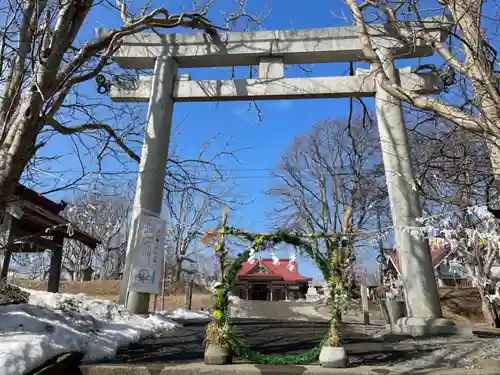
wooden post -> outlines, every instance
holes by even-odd
[[[220,259],[220,267],[219,280],[217,281],[222,281],[225,275],[226,267],[226,262],[227,262],[226,258],[221,256]],[[221,223],[221,231],[225,230],[227,224],[228,216],[228,210],[226,207],[223,211]],[[223,234],[219,236],[219,244],[222,246],[226,245],[225,244],[225,235]]]
[[[368,288],[365,284],[361,284],[360,287],[362,304],[363,316],[363,320],[365,325],[371,324],[370,323],[369,313],[368,302]]]
[[[11,215],[7,213],[3,213],[4,215],[3,220],[2,231],[0,231],[0,281],[7,281],[8,272],[10,263],[11,255],[11,246],[13,235],[13,231],[14,221]]]
[[[194,283],[194,279],[191,279],[189,282],[188,286],[186,286],[185,305],[186,310],[191,310],[192,302],[192,294]]]
[[[3,254],[0,257],[0,262],[3,264],[0,264],[1,269],[0,272],[0,281],[4,281],[7,282],[7,279],[10,262],[11,257],[11,253],[10,246],[7,244],[4,249],[2,249]]]
[[[61,269],[63,258],[63,250],[64,238],[60,236],[54,236],[54,247],[52,250],[52,254],[51,258],[49,272],[48,285],[47,292],[58,293],[59,291],[60,279],[61,273]]]

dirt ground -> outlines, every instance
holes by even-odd
[[[455,320],[458,324],[481,326],[486,324],[481,309],[481,302],[477,290],[474,288],[451,288],[440,288],[439,291],[441,298],[441,304],[444,317]],[[369,301],[369,309],[374,312],[378,312],[379,308],[375,301]],[[360,305],[360,300],[356,302]]]
[[[479,325],[484,323],[479,296],[477,292],[474,288],[442,288],[440,290],[443,312],[445,317],[454,319],[460,323]],[[98,299],[117,301],[118,299],[120,281],[114,280],[100,280],[96,281],[83,282],[75,281],[62,281],[60,287],[60,293],[76,294],[83,293]],[[169,287],[164,299],[164,310],[170,310],[184,306],[184,285],[173,285]],[[208,291],[201,287],[196,287],[193,291],[192,308],[196,310],[210,308],[212,297]],[[13,283],[29,289],[40,290],[46,290],[48,282],[16,278]],[[156,310],[161,310],[162,305],[160,295],[157,299],[157,306]],[[378,310],[378,306],[372,301],[370,301],[370,310]],[[153,311],[154,303],[154,299],[151,297],[150,311]]]
[[[60,288],[60,293],[77,294],[82,293],[93,297],[97,299],[118,301],[120,282],[119,280],[100,280],[87,282],[73,281],[61,281]],[[164,310],[170,311],[176,308],[184,306],[184,294],[182,285],[172,285],[167,292],[164,298]],[[206,309],[211,306],[212,295],[207,291],[199,287],[195,287],[193,291],[192,302],[192,309],[197,310]],[[18,278],[14,280],[14,284],[28,289],[39,290],[47,290],[47,281],[29,280]],[[157,299],[156,311],[162,310],[162,306],[161,295]],[[154,298],[151,298],[150,305],[150,311],[154,311]]]
[[[475,288],[440,288],[441,303],[445,317],[452,318],[458,320],[464,320],[476,324],[480,324],[484,323],[484,318],[481,309],[481,302],[479,294]]]

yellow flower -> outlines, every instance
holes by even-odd
[[[223,314],[221,310],[216,310],[213,312],[213,316],[219,320],[220,320]]]

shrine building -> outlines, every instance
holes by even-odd
[[[298,270],[298,264],[295,262],[291,263],[292,267],[289,267],[290,263],[289,259],[280,259],[279,263],[274,265],[272,259],[258,259],[253,264],[245,262],[238,274],[232,293],[242,299],[257,300],[268,300],[273,301],[288,300],[305,299],[308,290],[309,284],[313,279],[301,275]]]

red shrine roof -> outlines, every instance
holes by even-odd
[[[448,255],[452,253],[451,247],[448,243],[444,245],[431,246],[430,250],[431,254],[432,262],[435,269],[445,260]],[[400,267],[397,249],[384,249],[384,253],[385,255],[393,265],[398,273],[400,275]]]
[[[272,259],[261,259],[256,261],[252,264],[248,262],[245,262],[238,274],[238,279],[242,280],[255,279],[264,279],[276,281],[299,282],[306,282],[314,280],[312,279],[301,275],[298,271],[298,265],[295,261],[293,264],[294,266],[292,270],[288,270],[289,259],[280,259],[280,262],[275,266]]]

